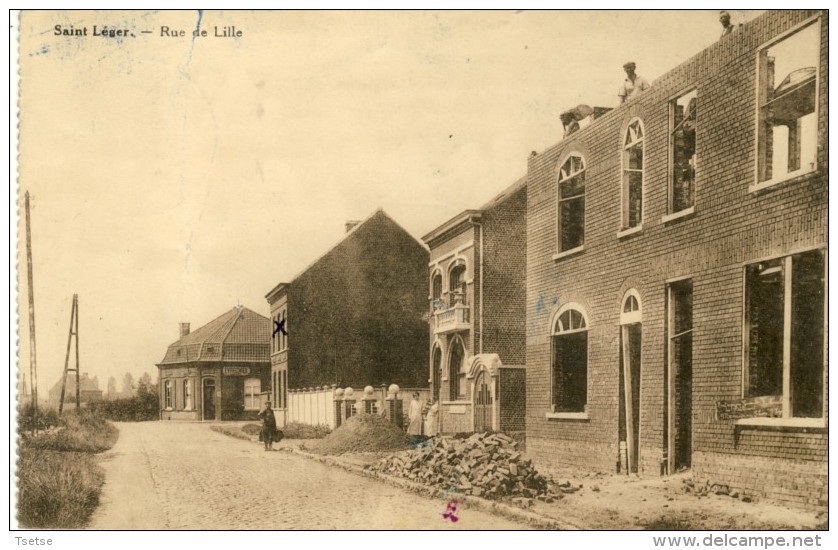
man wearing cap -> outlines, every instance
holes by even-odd
[[[626,73],[627,77],[622,84],[618,92],[621,104],[626,102],[632,96],[646,90],[650,87],[649,83],[641,76],[635,73],[636,64],[630,61],[624,64],[623,67]]]

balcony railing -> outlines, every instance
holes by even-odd
[[[444,306],[434,310],[434,333],[437,334],[447,333],[462,330],[466,330],[470,328],[470,307],[462,303],[456,303],[450,307]]]

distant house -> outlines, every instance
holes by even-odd
[[[494,430],[521,431],[525,429],[526,338],[525,333],[526,268],[527,235],[526,229],[527,177],[522,177],[479,209],[463,211],[422,237],[431,249],[426,284],[430,319],[430,372],[432,395],[439,404],[439,430],[444,433]]]
[[[426,278],[428,255],[426,248],[384,212],[379,209],[364,221],[347,223],[345,235],[335,246],[289,281],[278,284],[266,296],[271,312],[273,327],[271,345],[272,400],[280,423],[288,419],[288,392],[325,386],[360,388],[395,383],[404,388],[427,388],[427,326]],[[331,422],[331,413],[325,417],[311,422]]]
[[[102,400],[103,391],[98,388],[98,379],[89,377],[88,373],[82,373],[79,380],[79,400],[81,404],[85,404]],[[76,400],[76,379],[75,372],[67,373],[64,397],[65,408],[75,406]],[[57,406],[60,402],[61,398],[61,392],[63,380],[63,375],[52,387],[49,391],[49,398],[50,404]]]
[[[189,323],[180,323],[180,338],[169,346],[163,359],[157,366],[159,370],[160,403],[161,419],[204,420],[234,420],[255,418],[263,402],[263,392],[269,388],[270,374],[270,320],[246,308],[236,307],[191,333]]]

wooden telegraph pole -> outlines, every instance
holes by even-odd
[[[29,311],[30,349],[30,374],[31,396],[33,416],[37,414],[38,406],[37,381],[36,347],[35,324],[32,252],[31,237],[30,202],[29,192],[26,190],[25,197],[26,244],[27,256],[28,303]]]
[[[76,380],[76,411],[80,409],[79,349],[78,342],[78,295],[74,293],[72,302],[68,340],[63,379],[59,407],[59,416],[63,411],[67,378],[68,372],[74,371]],[[75,335],[75,368],[69,368],[71,345]]]

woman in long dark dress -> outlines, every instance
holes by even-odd
[[[276,432],[276,420],[269,401],[266,401],[264,408],[259,412],[258,416],[262,420],[261,439],[264,443],[266,451],[272,450],[272,444],[274,440]]]

